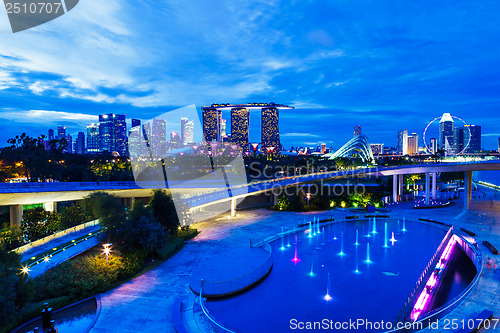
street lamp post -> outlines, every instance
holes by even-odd
[[[104,250],[106,261],[107,264],[108,262],[108,257],[110,252],[110,248],[112,245],[112,243],[105,243],[107,244],[103,244]]]
[[[307,193],[306,196],[307,200],[307,204],[309,207],[309,201],[311,197],[311,193]]]
[[[254,157],[256,157],[256,152],[257,148],[259,145],[259,143],[252,143],[251,145],[254,151]]]

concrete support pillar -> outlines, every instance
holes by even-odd
[[[398,175],[393,175],[393,201],[395,204],[398,200]]]
[[[403,195],[404,191],[404,176],[402,173],[401,176],[400,174],[398,178],[399,180],[398,189],[399,193],[397,193],[401,196]]]
[[[438,173],[434,172],[432,174],[432,196],[433,200],[436,200],[437,182],[437,174]]]
[[[425,204],[428,206],[430,203],[430,173],[427,172],[425,175]]]
[[[465,172],[464,191],[464,209],[470,209],[471,196],[472,192],[472,171],[467,171]]]
[[[55,213],[57,212],[57,203],[55,202],[48,202],[44,203],[44,209],[47,211]]]
[[[236,216],[236,199],[232,198],[231,201],[231,215],[232,217]]]
[[[10,227],[13,228],[19,228],[22,219],[23,211],[23,205],[11,205],[10,207],[9,205],[10,213]]]

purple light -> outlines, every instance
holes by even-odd
[[[426,284],[419,297],[412,311],[410,316],[413,321],[416,321],[422,313],[430,299],[431,299],[431,295],[435,289],[434,288],[438,281],[441,276],[438,276],[434,273],[429,279]],[[441,256],[436,266],[435,270],[443,271],[450,256],[454,245],[457,240],[457,235],[452,235]]]
[[[302,261],[298,258],[297,253],[297,234],[295,237],[295,255],[293,259],[291,259],[292,263],[293,261],[295,265],[299,262]]]

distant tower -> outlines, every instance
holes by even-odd
[[[270,108],[262,108],[261,113],[261,150],[265,155],[267,152],[267,148],[274,147],[273,156],[281,156],[281,148],[279,128],[279,109],[272,107]]]
[[[403,155],[407,155],[408,153],[408,131],[405,129],[398,133],[398,144],[397,148],[398,150],[398,154]]]
[[[84,132],[78,132],[78,135],[76,141],[76,146],[75,153],[77,154],[81,154],[81,155],[86,153],[85,148],[85,136]]]
[[[154,118],[152,126],[152,137],[150,143],[152,147],[153,154],[159,157],[163,157],[167,150],[166,133],[166,122],[164,119]]]
[[[481,126],[479,125],[465,125],[464,128],[464,149],[467,142],[469,142],[469,146],[466,150],[467,153],[476,153],[481,151]],[[469,130],[470,132],[470,143],[469,140]]]
[[[203,108],[203,114],[202,112],[203,120],[203,127],[204,141],[209,142],[216,141],[220,141],[220,132],[221,120],[222,112],[214,107],[215,108],[210,108],[206,107],[208,108]]]
[[[53,129],[49,129],[48,132],[48,141],[54,140],[54,131]]]
[[[407,147],[408,145],[407,151],[408,155],[414,155],[418,154],[418,134],[416,133],[412,133],[407,139]]]
[[[354,137],[355,137],[361,134],[362,132],[362,127],[358,125],[359,126],[355,126],[354,129]]]
[[[188,121],[188,118],[183,117],[182,119],[181,117],[181,141],[184,145],[185,139],[185,125]]]
[[[222,139],[225,139],[223,138],[227,137],[227,128],[226,121],[225,119],[221,119],[221,130],[220,134]]]
[[[453,149],[454,145],[454,122],[452,117],[450,113],[444,113],[439,123],[439,141],[438,143],[440,148],[447,148],[445,147],[447,144],[448,150]]]
[[[430,141],[430,153],[432,154],[436,154],[438,150],[438,146],[437,139],[435,138],[431,138]]]
[[[185,145],[193,144],[194,142],[194,123],[192,120],[186,122],[183,127],[182,142],[182,143],[185,147]]]
[[[93,123],[88,126],[87,127],[87,152],[90,153],[97,153],[100,151],[99,148],[99,127],[95,124]]]
[[[131,119],[131,127],[128,134],[128,146],[129,156],[135,158],[144,155],[144,152],[141,144],[144,139],[142,132],[141,121],[138,119]]]
[[[248,109],[244,108],[232,108],[231,111],[231,141],[239,146],[244,152],[248,151],[249,147],[249,117],[250,113]]]

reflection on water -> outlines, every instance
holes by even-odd
[[[55,320],[55,327],[58,328],[58,333],[64,333],[68,332],[75,333],[88,333],[93,322],[97,307],[96,300],[93,298],[76,305],[53,313],[52,319]],[[15,332],[18,333],[24,333],[33,332],[34,327],[39,327],[41,333],[42,324],[41,319],[25,325]]]

